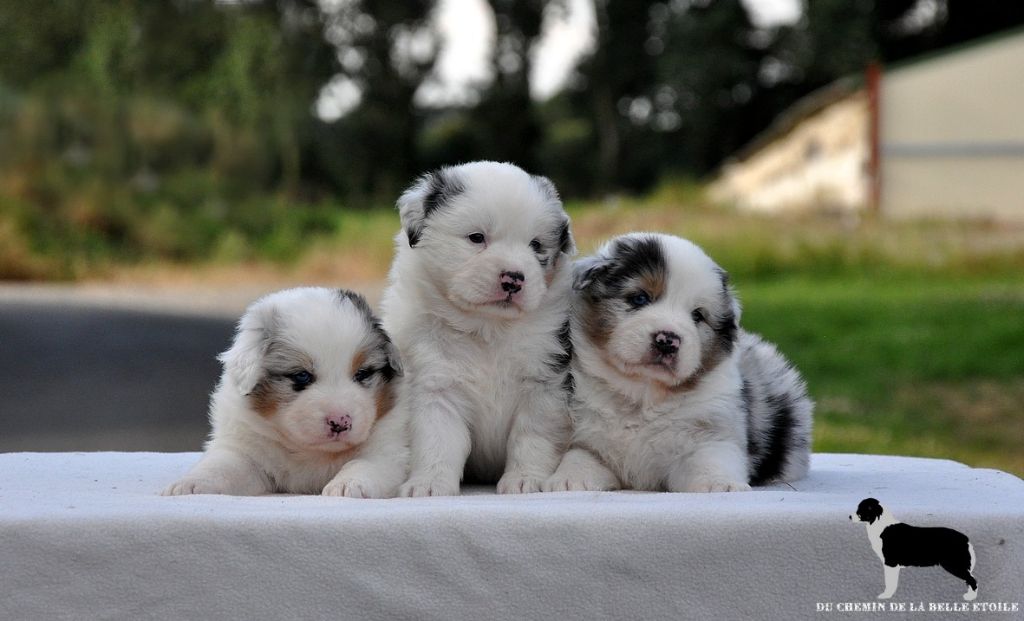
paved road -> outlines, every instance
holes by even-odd
[[[67,451],[80,450],[169,451],[199,450],[207,431],[206,402],[220,371],[215,355],[228,347],[233,329],[232,319],[167,314],[145,311],[5,300],[0,297],[0,451]]]

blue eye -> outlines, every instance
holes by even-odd
[[[635,308],[643,307],[650,304],[651,302],[650,296],[645,292],[641,292],[634,294],[627,298],[627,302]]]
[[[473,233],[467,236],[467,239],[471,242],[475,244],[483,244],[486,240],[484,234],[477,232],[479,233]]]
[[[303,370],[298,372],[286,375],[286,377],[292,381],[293,387],[296,391],[300,391],[307,387],[315,381],[315,377],[308,371]]]
[[[530,243],[531,249],[536,253],[540,253],[543,248],[541,243],[537,239],[533,239]]]
[[[370,377],[375,373],[375,369],[369,367],[365,367],[358,370],[352,378],[357,382],[362,383]]]

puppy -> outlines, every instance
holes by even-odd
[[[280,492],[357,497],[392,497],[406,475],[408,455],[404,421],[391,410],[394,389],[402,370],[396,350],[362,296],[349,291],[307,287],[276,292],[252,303],[240,321],[233,345],[219,357],[225,368],[210,403],[212,432],[201,460],[179,481],[167,488],[163,495],[206,494],[255,495]]]
[[[399,492],[405,496],[456,495],[464,474],[482,482],[497,482],[498,493],[535,492],[554,470],[569,434],[565,382],[569,362],[567,312],[571,267],[567,258],[575,250],[568,217],[551,182],[508,163],[477,162],[427,173],[401,196],[398,202],[402,228],[396,238],[397,251],[382,304],[384,323],[403,355],[407,373],[396,407],[410,412],[411,474]]]
[[[634,489],[703,492],[750,490],[751,485],[802,478],[808,470],[812,408],[802,379],[773,346],[739,328],[740,309],[723,270],[692,242],[666,235],[634,233],[614,239],[575,266],[571,335],[573,348],[572,447],[545,486],[545,490],[614,489],[621,484]]]
[[[975,600],[978,593],[978,584],[973,574],[976,561],[973,547],[967,536],[953,529],[938,527],[923,528],[901,523],[874,498],[867,498],[860,502],[855,515],[849,515],[850,520],[864,522],[872,548],[883,564],[885,589],[877,598],[888,599],[894,595],[898,585],[900,569],[907,566],[925,567],[938,565],[954,576],[966,582],[968,589],[962,599],[969,601]]]

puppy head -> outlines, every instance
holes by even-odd
[[[883,515],[884,510],[879,501],[873,498],[868,498],[861,501],[858,506],[856,513],[849,516],[850,520],[864,522],[871,524]]]
[[[655,383],[673,391],[694,387],[699,379],[732,353],[738,333],[739,306],[728,285],[726,274],[700,248],[688,241],[668,235],[635,233],[610,240],[593,256],[579,261],[574,267],[573,285],[578,294],[576,310],[582,336],[598,350],[603,360],[627,381],[648,384]]]
[[[491,162],[477,162],[438,170],[425,175],[403,194],[398,203],[405,239],[412,255],[421,266],[420,277],[429,280],[450,304],[462,312],[502,319],[514,319],[537,308],[567,256],[576,252],[568,219],[554,186],[544,177],[530,175],[514,165]]]
[[[388,412],[392,402],[392,379],[402,373],[396,350],[363,298],[349,291],[307,287],[286,290],[271,294],[252,304],[242,318],[232,347],[219,357],[225,367],[222,382],[229,383],[248,401],[252,415],[264,419],[285,445],[292,449],[334,453],[351,449],[366,440],[376,419]]]

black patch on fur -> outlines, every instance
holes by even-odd
[[[446,203],[463,192],[465,188],[462,182],[452,173],[443,168],[428,174],[425,179],[426,188],[422,206],[423,218],[419,220],[416,226],[408,228],[406,232],[411,247],[415,247],[421,238],[426,221],[434,212],[444,207]]]
[[[558,248],[561,253],[570,254],[572,251],[573,245],[569,228],[569,221],[567,220],[562,222],[559,228],[558,239]]]
[[[733,311],[732,294],[730,290],[728,273],[720,268],[716,267],[722,285],[721,298],[721,304],[725,311],[713,329],[717,337],[718,347],[725,355],[731,352],[738,338],[738,321]]]
[[[345,289],[338,289],[339,299],[343,302],[347,300],[359,311],[368,327],[377,337],[381,347],[388,353],[389,364],[373,371],[381,374],[385,382],[389,382],[395,377],[401,374],[400,370],[392,366],[391,362],[395,349],[390,337],[384,329],[380,321],[364,297],[359,293]]]
[[[756,431],[750,423],[752,413],[753,401],[752,387],[749,380],[744,379],[741,388],[741,396],[744,419],[748,422],[747,426],[748,440],[748,455],[753,459],[760,453],[761,449]]]
[[[765,430],[766,444],[763,448],[762,458],[750,478],[751,485],[760,485],[771,481],[781,475],[790,449],[792,430],[794,424],[793,405],[789,394],[770,394],[766,399],[766,403],[771,413],[770,423]]]
[[[571,371],[570,371],[565,374],[562,383],[562,389],[571,397],[575,392],[575,379]]]
[[[568,368],[571,362],[573,354],[573,347],[571,339],[570,327],[570,323],[567,319],[559,329],[556,335],[560,348],[558,352],[552,356],[547,362],[547,366],[556,374],[564,373]]]
[[[614,265],[601,280],[604,286],[617,292],[621,290],[626,282],[644,274],[663,274],[667,269],[667,265],[663,250],[658,240],[654,238],[642,237],[638,239],[627,239],[618,241],[613,249]]]

